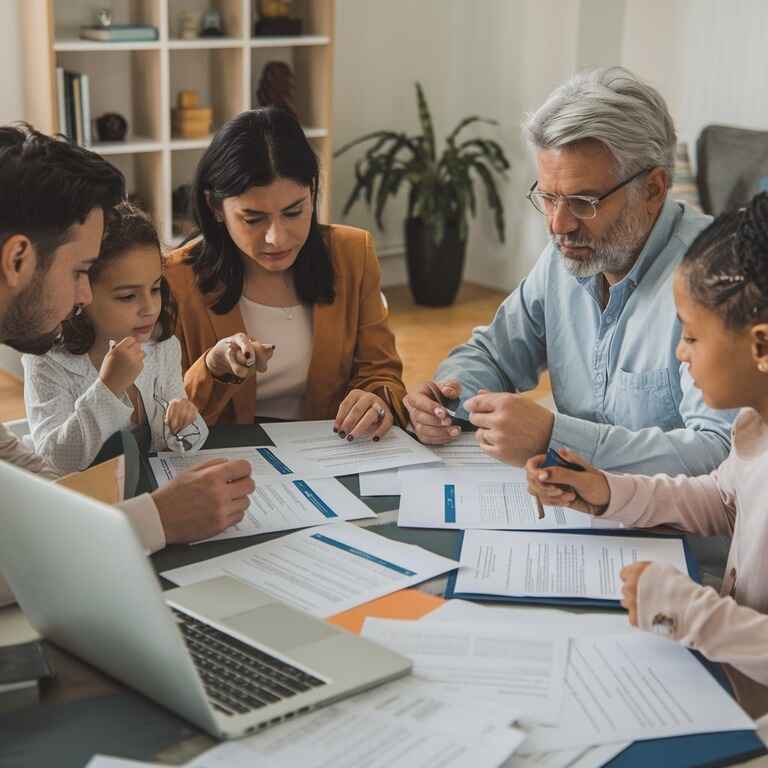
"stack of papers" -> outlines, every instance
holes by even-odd
[[[351,443],[333,434],[331,421],[264,424],[265,430],[276,445],[198,451],[189,455],[165,452],[149,460],[159,486],[168,483],[181,473],[205,461],[222,458],[248,460],[257,489],[250,497],[250,505],[243,520],[212,539],[225,539],[291,530],[345,520],[354,520],[376,517],[370,508],[333,478],[337,476],[386,467],[409,466],[434,462],[437,456],[396,426],[381,441],[363,440]]]
[[[621,582],[619,574],[623,567],[637,561],[647,560],[670,564],[684,573],[688,573],[683,537],[631,536],[510,531],[474,531],[464,532],[461,553],[461,568],[456,577],[452,595],[484,599],[503,598],[586,599],[616,601],[621,600]]]
[[[334,523],[319,529],[307,529],[225,555],[164,572],[161,575],[181,587],[224,575],[236,577],[286,604],[318,617],[325,618],[400,589],[412,586],[456,568],[458,563],[415,546],[394,541],[349,523]]]
[[[400,768],[495,768],[503,764],[522,742],[525,734],[510,726],[510,715],[500,712],[488,702],[454,695],[444,689],[414,678],[407,678],[380,687],[268,730],[264,733],[218,746],[189,764],[194,768],[248,768],[257,765],[284,768],[327,766],[338,768],[389,768],[394,765]]]
[[[523,713],[525,717],[540,723],[556,724],[559,720],[564,698],[564,682],[568,648],[568,637],[541,636],[541,632],[496,623],[486,625],[475,622],[433,622],[367,618],[361,635],[411,659],[414,665],[413,674],[418,678],[443,686],[457,694],[471,698],[496,700],[501,710],[509,713],[510,723],[514,713]]]

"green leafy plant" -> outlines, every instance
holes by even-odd
[[[488,204],[493,213],[496,231],[501,242],[505,239],[504,207],[496,185],[497,177],[505,175],[510,166],[502,147],[492,139],[472,138],[459,142],[459,136],[467,127],[478,123],[497,125],[497,121],[475,115],[462,119],[446,138],[444,151],[438,156],[432,118],[420,83],[415,83],[421,134],[410,136],[405,133],[386,130],[375,131],[351,141],[335,152],[334,156],[338,156],[361,144],[372,142],[364,155],[355,162],[355,185],[348,198],[343,211],[345,216],[355,203],[362,199],[373,209],[377,225],[383,229],[382,217],[387,201],[397,195],[404,183],[409,185],[407,216],[420,218],[432,227],[435,243],[442,242],[447,226],[458,225],[461,241],[467,239],[469,214],[475,217],[477,204],[474,181],[479,180],[484,187]]]

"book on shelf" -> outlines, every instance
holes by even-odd
[[[0,713],[37,703],[39,696],[39,680],[53,676],[53,670],[46,656],[43,644],[38,641],[0,647]]]
[[[58,96],[57,100],[59,123],[59,132],[65,135],[70,141],[86,146],[90,146],[92,142],[92,122],[90,100],[90,85],[88,75],[64,70],[62,67],[57,67],[56,75]]]
[[[158,39],[158,31],[156,27],[146,25],[114,24],[107,27],[80,27],[80,38],[100,42],[139,42],[154,41]]]

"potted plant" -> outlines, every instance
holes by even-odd
[[[504,207],[496,185],[497,176],[504,176],[510,165],[501,146],[495,140],[475,137],[459,141],[459,135],[472,124],[481,123],[496,125],[496,121],[476,116],[464,118],[447,137],[443,151],[438,156],[432,119],[421,85],[415,83],[421,134],[413,136],[389,130],[375,131],[351,141],[335,152],[335,157],[362,143],[372,143],[355,165],[355,184],[344,206],[344,215],[361,199],[373,208],[377,225],[383,229],[382,217],[387,201],[398,194],[404,182],[408,188],[407,217],[405,223],[406,259],[411,290],[416,303],[433,306],[446,306],[454,301],[462,277],[468,232],[468,218],[476,213],[475,182],[479,179],[485,189],[488,204],[493,212],[496,231],[501,242],[505,240]]]

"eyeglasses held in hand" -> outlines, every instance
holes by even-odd
[[[153,400],[162,408],[163,414],[163,439],[168,444],[168,433],[170,432],[181,447],[185,453],[193,449],[199,440],[201,434],[199,429],[194,423],[186,426],[178,432],[174,432],[168,427],[167,420],[167,412],[170,404],[159,392],[157,378],[153,387]]]

